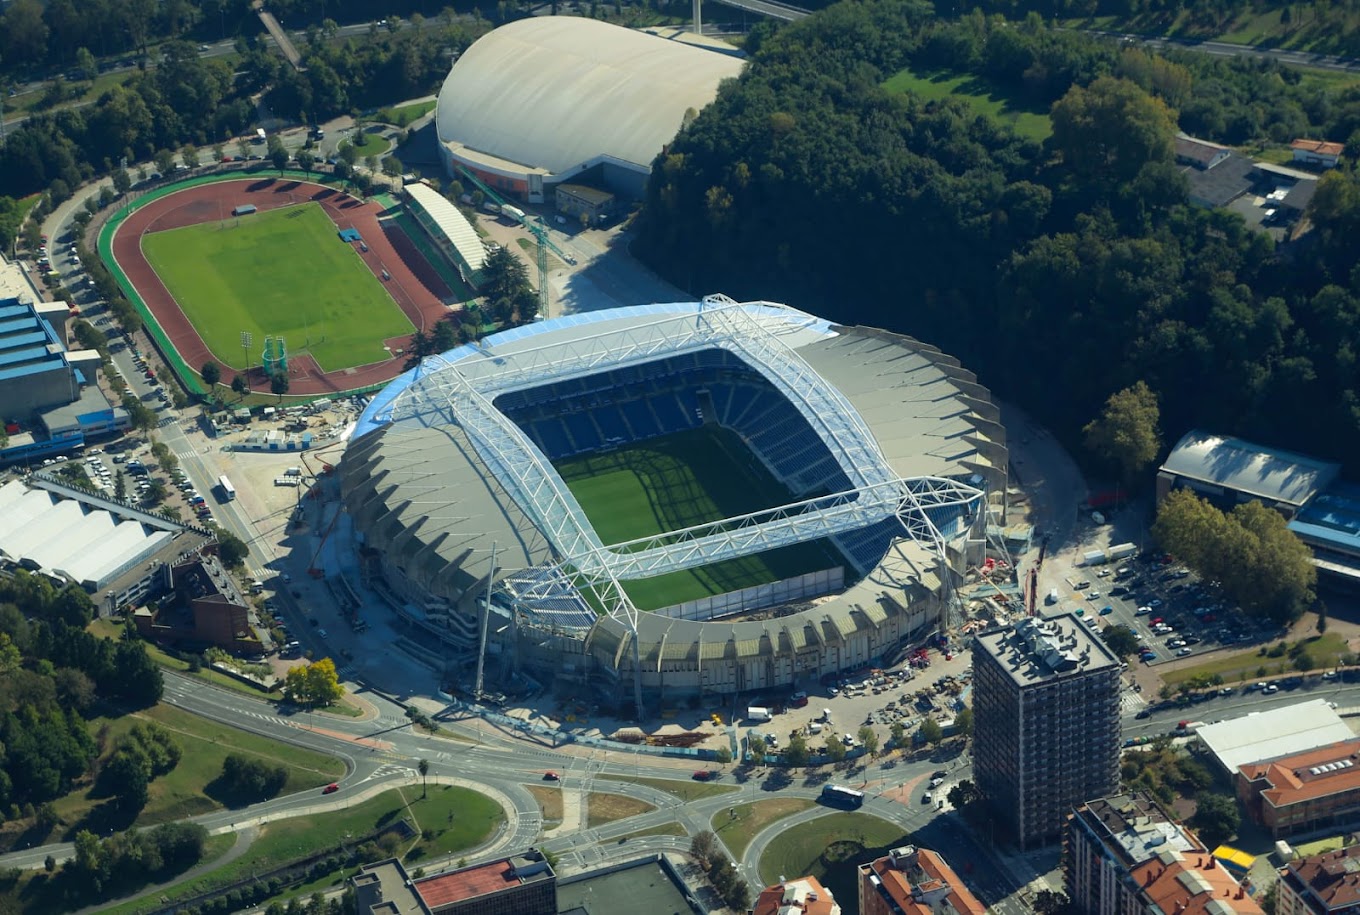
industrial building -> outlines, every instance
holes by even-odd
[[[684,122],[712,101],[722,80],[738,76],[744,63],[736,49],[719,50],[703,43],[669,39],[583,17],[533,16],[500,26],[480,38],[458,58],[441,88],[436,113],[437,140],[445,167],[455,178],[454,165],[465,168],[498,193],[533,203],[543,203],[554,185],[569,181],[593,184],[629,198],[640,198],[654,159],[674,137]]]
[[[155,590],[161,565],[198,549],[212,538],[206,533],[137,507],[36,474],[26,482],[12,480],[0,486],[0,558],[22,568],[48,575],[55,581],[76,583],[91,594],[102,615],[129,605]]]
[[[431,666],[479,655],[484,599],[490,589],[486,658],[503,674],[521,672],[580,696],[592,689],[611,701],[636,692],[665,701],[804,685],[900,652],[942,624],[945,590],[966,565],[982,560],[985,509],[1002,514],[1007,462],[1003,429],[987,391],[952,359],[917,341],[876,329],[840,326],[784,306],[712,297],[704,301],[638,306],[575,314],[510,330],[427,359],[376,396],[361,416],[338,469],[344,503],[363,547],[367,581],[428,648]],[[557,477],[551,461],[697,430],[708,424],[733,432],[796,499],[851,492],[789,512],[775,508],[643,550],[609,548]],[[841,553],[836,566],[811,568],[785,579],[640,612],[612,587],[603,613],[578,591],[581,570],[625,583],[814,539],[830,541]]]
[[[359,873],[349,879],[360,915],[557,915],[630,915],[640,912],[651,913],[701,911],[674,866],[662,855],[642,857],[560,879],[542,853],[531,848],[524,853],[426,876],[413,878],[396,858],[361,866]]]
[[[1089,915],[1166,915],[1170,913],[1214,915],[1261,915],[1262,910],[1218,857],[1207,852],[1197,836],[1177,822],[1145,792],[1133,792],[1092,800],[1073,809],[1065,832],[1064,878],[1066,892],[1076,911]]]
[[[98,387],[96,375],[103,361],[97,351],[67,349],[67,324],[73,313],[68,303],[37,301],[20,267],[0,259],[0,420],[8,431],[8,440],[0,450],[0,465],[29,461],[79,448],[87,438],[129,428],[131,419],[121,406],[112,406]]]
[[[1355,876],[1360,873],[1360,845],[1351,845],[1288,862],[1280,872],[1275,915],[1354,915],[1360,911],[1360,881]]]
[[[1340,464],[1196,430],[1186,434],[1172,450],[1157,476],[1157,498],[1161,499],[1174,488],[1187,487],[1225,511],[1242,502],[1257,500],[1281,512],[1289,521],[1288,526],[1311,551],[1322,582],[1352,590],[1360,587],[1360,487],[1339,479]]]
[[[1234,779],[1242,766],[1309,751],[1341,741],[1347,740],[1354,736],[1349,726],[1324,699],[1315,699],[1225,720],[1198,728],[1195,734],[1217,762],[1227,778]]]
[[[1069,612],[1045,619],[1027,617],[1013,627],[979,633],[973,640],[974,780],[1006,836],[1024,850],[1058,840],[1070,809],[1087,798],[1111,795],[1118,786],[1120,662],[1083,620]]]
[[[858,866],[858,898],[860,915],[985,915],[987,909],[973,894],[940,854],[914,845],[891,849],[890,854]]]

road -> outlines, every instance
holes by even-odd
[[[1249,57],[1261,60],[1268,60],[1292,66],[1343,72],[1360,72],[1360,60],[1287,49],[1252,46],[1218,41],[1152,37],[1099,30],[1081,29],[1083,33],[1129,42],[1136,42],[1155,49],[1184,50],[1216,56],[1233,57]]]

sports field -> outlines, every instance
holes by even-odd
[[[554,464],[604,543],[613,544],[787,504],[795,497],[750,454],[734,433],[720,427],[704,427],[638,443],[612,452],[577,456]],[[845,564],[835,547],[827,541],[816,541],[648,579],[623,582],[627,594],[640,609],[650,610]]]
[[[284,336],[290,355],[309,352],[324,371],[333,371],[390,359],[381,341],[411,334],[415,328],[351,246],[338,238],[336,227],[318,204],[309,203],[149,234],[141,239],[145,256],[214,355],[227,366],[242,367],[241,331],[253,332],[251,362],[258,366],[265,336]]]

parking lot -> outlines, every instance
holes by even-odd
[[[1123,625],[1132,630],[1143,647],[1142,662],[1152,664],[1237,644],[1273,638],[1281,632],[1272,622],[1250,619],[1240,608],[1233,606],[1216,585],[1200,581],[1193,573],[1170,563],[1161,554],[1133,557],[1121,563],[1075,569],[1059,589],[1058,608],[1096,618],[1098,626]],[[1051,604],[1046,611],[1051,613],[1055,609]]]

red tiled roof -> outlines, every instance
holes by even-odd
[[[752,910],[752,915],[777,915],[784,905],[785,886],[789,884],[806,882],[811,890],[815,891],[818,897],[815,901],[806,899],[801,903],[792,903],[794,910],[810,915],[832,915],[833,911],[839,912],[839,906],[831,895],[814,876],[807,876],[766,887],[758,896]]]
[[[1330,156],[1340,156],[1344,151],[1344,145],[1340,143],[1321,140],[1303,139],[1296,139],[1291,144],[1292,149]]]
[[[1149,901],[1168,915],[1222,915],[1226,909],[1239,915],[1265,915],[1255,900],[1245,892],[1235,878],[1209,854],[1191,854],[1182,858],[1178,855],[1168,863],[1166,855],[1155,857],[1134,868],[1132,875]]]
[[[932,850],[917,848],[916,862],[926,879],[915,886],[925,893],[946,885],[950,890],[945,900],[958,915],[985,915],[986,908],[971,892],[943,858]],[[905,873],[893,866],[891,858],[883,857],[872,862],[871,867],[894,902],[909,915],[932,915],[932,907],[913,899],[913,885]]]
[[[433,908],[453,902],[481,896],[520,884],[509,861],[501,860],[495,862],[417,881],[413,885],[426,904]]]
[[[1273,806],[1281,807],[1316,798],[1352,790],[1360,790],[1360,739],[1334,743],[1320,748],[1263,762],[1244,765],[1238,768],[1242,776],[1249,781],[1264,779],[1271,787],[1259,793]]]
[[[1360,846],[1351,846],[1309,857],[1289,864],[1287,875],[1307,886],[1329,911],[1352,907],[1360,902],[1360,851]]]

